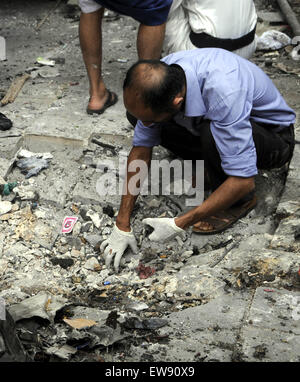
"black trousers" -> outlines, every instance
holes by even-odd
[[[169,150],[175,155],[186,160],[204,160],[205,167],[208,171],[212,190],[216,189],[225,181],[228,176],[224,172],[221,166],[221,159],[211,132],[209,121],[204,121],[201,125],[201,136],[195,136],[181,126],[170,123],[166,124],[162,129],[162,140],[161,145]],[[281,132],[277,133],[273,132],[270,126],[264,125],[264,126],[252,121],[253,137],[257,155],[257,165],[258,169],[264,169],[268,170],[282,167],[285,163],[289,162],[292,157],[294,146],[294,130],[293,125],[286,128]]]
[[[208,172],[212,191],[218,188],[228,177],[224,172],[221,166],[221,159],[214,140],[210,127],[210,121],[204,119],[198,128],[201,132],[201,136],[196,136],[192,134],[185,128],[171,121],[162,126],[161,145],[172,152],[175,156],[185,160],[204,160],[205,167]],[[252,120],[251,122],[253,133],[253,138],[256,149],[257,157],[257,168],[269,170],[275,168],[279,168],[291,160],[293,153],[295,143],[294,132],[294,126],[291,125],[280,132],[276,133],[271,129],[275,128],[264,124],[258,124]],[[136,119],[127,113],[127,118],[132,125],[135,125]]]

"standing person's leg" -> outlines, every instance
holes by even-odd
[[[137,50],[139,59],[160,59],[165,33],[165,29],[166,23],[159,25],[155,26],[151,26],[140,24],[137,37]]]
[[[104,111],[103,108],[106,106],[110,106],[117,101],[117,96],[113,93],[108,92],[103,81],[101,69],[102,67],[102,33],[101,28],[104,9],[101,8],[96,11],[88,13],[81,13],[79,27],[79,36],[81,49],[89,80],[90,88],[90,98],[87,110],[89,112],[96,112],[100,113]]]

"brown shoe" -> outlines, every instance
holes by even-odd
[[[206,225],[213,228],[201,228],[193,226],[192,232],[199,234],[207,235],[219,233],[225,230],[233,225],[237,221],[241,218],[247,215],[257,204],[257,199],[255,195],[250,201],[248,201],[241,205],[229,208],[229,209],[217,212],[214,216],[212,216],[202,219],[201,222],[206,223]]]

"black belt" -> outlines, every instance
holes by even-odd
[[[256,29],[256,25],[253,30],[247,34],[239,38],[235,39],[227,39],[217,38],[210,35],[204,32],[202,33],[194,33],[192,30],[190,33],[190,39],[193,44],[198,48],[209,48],[207,47],[216,48],[221,48],[226,50],[233,51],[244,47],[250,44],[254,41]]]

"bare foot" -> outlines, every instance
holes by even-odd
[[[207,222],[203,222],[201,221],[199,222],[195,224],[194,223],[194,227],[195,227],[204,231],[208,231],[214,229],[214,226],[211,224]]]
[[[105,88],[105,91],[100,93],[100,94],[91,95],[89,101],[88,105],[88,109],[93,110],[98,110],[102,108],[107,100],[109,96],[109,94],[107,90]]]

